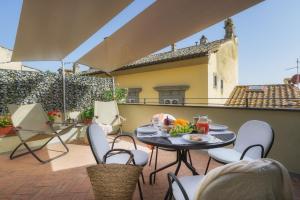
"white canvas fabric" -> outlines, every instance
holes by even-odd
[[[93,34],[108,22],[132,2],[132,0],[120,0],[116,1],[100,0],[28,0],[23,1],[21,14],[12,59],[14,61],[47,61],[51,60],[58,61],[62,60],[70,53],[79,46]]]
[[[120,117],[116,117],[120,115],[119,114],[118,106],[116,101],[103,102],[99,101],[95,101],[95,108],[94,110],[95,122],[107,125],[115,126],[117,125],[121,125],[121,121]]]
[[[262,1],[263,0],[228,0],[224,1],[210,0],[164,0],[162,1],[156,1],[137,16],[107,38],[79,60],[78,62],[108,72],[112,71],[153,53],[204,29]]]
[[[218,167],[210,171],[206,176],[184,177],[179,178],[179,179],[186,191],[190,199],[197,200],[223,200],[224,198],[232,200],[248,199],[251,200],[263,200],[267,199],[278,200],[292,200],[293,198],[291,181],[287,169],[280,163],[274,160],[268,159],[259,159],[261,160],[249,161],[241,161]],[[183,195],[179,191],[179,189],[174,182],[172,188],[175,189],[174,196],[176,200],[183,200]]]
[[[32,131],[21,131],[23,130],[18,131],[18,133],[22,140],[27,140],[36,135],[40,134],[44,134],[53,135],[55,131],[49,126],[48,121],[48,117],[44,110],[43,109],[41,104],[37,103],[35,104],[21,105],[9,104],[8,107],[10,113],[14,127],[18,128],[19,127],[25,130],[34,130]]]

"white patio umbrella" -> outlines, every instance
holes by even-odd
[[[48,0],[24,0],[21,13],[12,59],[12,61],[61,61],[70,53],[86,40],[122,10],[130,4],[133,0]],[[64,114],[66,110],[65,105],[65,83],[64,62],[62,62],[63,74],[63,100]]]
[[[262,1],[263,0],[161,0],[155,2],[132,20],[110,36],[84,56],[78,62],[108,72],[112,71],[161,49],[167,46],[185,38],[210,26],[241,11],[246,9]]]

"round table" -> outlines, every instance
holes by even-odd
[[[227,132],[229,131],[223,133],[219,131],[220,132],[210,132],[209,134],[219,139],[220,140],[216,142],[204,143],[200,143],[178,144],[174,144],[170,141],[169,137],[158,137],[154,135],[155,136],[149,137],[138,137],[137,130],[135,130],[135,135],[137,139],[143,143],[161,148],[174,149],[177,153],[177,159],[173,162],[166,165],[158,169],[156,169],[152,172],[150,174],[150,184],[154,183],[153,182],[153,178],[157,172],[161,171],[172,166],[177,164],[177,167],[175,171],[175,175],[177,175],[180,169],[181,165],[181,163],[184,163],[189,170],[194,174],[192,175],[198,175],[197,171],[196,170],[190,162],[189,164],[187,157],[189,149],[190,150],[195,149],[209,149],[223,147],[231,144],[235,141],[236,137],[236,136],[233,132],[229,133]]]

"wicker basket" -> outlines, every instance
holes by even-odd
[[[109,200],[128,200],[132,199],[138,180],[143,168],[138,166],[119,164],[101,164],[93,166],[87,168],[88,175],[90,179],[94,193],[95,199],[104,200],[102,199]]]

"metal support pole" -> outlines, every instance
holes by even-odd
[[[63,83],[63,121],[67,120],[66,119],[66,96],[65,91],[66,93],[66,89],[65,86],[66,88],[65,79],[65,72],[64,61],[61,61],[62,65],[62,77],[63,81],[62,79]]]

